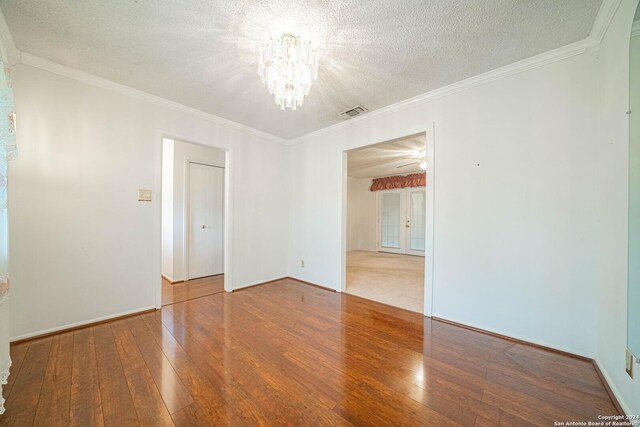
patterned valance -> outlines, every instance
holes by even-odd
[[[412,187],[424,187],[426,184],[426,173],[417,173],[403,176],[393,176],[373,179],[370,191],[376,191]]]

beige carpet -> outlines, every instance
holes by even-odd
[[[424,257],[362,251],[352,251],[347,253],[347,293],[391,305],[422,313],[424,304]]]

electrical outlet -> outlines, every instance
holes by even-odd
[[[627,348],[626,353],[626,360],[625,369],[628,375],[633,379],[634,377],[634,356]]]
[[[304,268],[305,266],[305,261],[303,260],[301,260],[301,267]]]

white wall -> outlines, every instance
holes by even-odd
[[[174,169],[174,140],[163,137],[162,148],[162,152],[161,203],[161,270],[162,274],[171,281],[174,281],[174,271],[173,267],[174,261],[174,235],[173,230],[174,226],[173,219],[173,205]]]
[[[161,255],[160,195],[162,135],[232,150],[233,205],[232,280],[235,288],[285,276],[287,213],[285,146],[247,132],[209,120],[25,65],[17,65],[12,73],[20,138],[20,156],[11,166],[10,214],[11,218],[12,337],[18,337],[156,305],[156,291],[160,285]],[[137,188],[153,188],[154,202],[137,202]]]
[[[339,290],[341,281],[341,222],[343,151],[424,131],[435,121],[435,226],[433,315],[591,357],[596,353],[597,270],[599,206],[593,190],[597,185],[597,127],[596,58],[583,54],[467,89],[358,119],[345,125],[307,136],[288,150],[291,173],[296,179],[290,181],[289,273],[295,277]],[[307,260],[304,269],[299,264],[300,258]]]
[[[172,280],[177,281],[186,279],[184,262],[185,250],[184,220],[186,191],[185,186],[187,179],[188,168],[186,166],[187,160],[221,167],[225,167],[225,153],[223,150],[180,141],[175,141],[174,159],[173,206],[173,234],[174,238],[173,247],[173,273]]]
[[[376,194],[369,190],[373,179],[360,179],[352,177],[348,177],[347,200],[347,251],[359,250],[372,251],[376,251],[376,223],[377,219]]]
[[[638,0],[623,0],[601,44],[599,55],[599,81],[601,125],[597,149],[598,161],[594,163],[598,179],[598,185],[594,190],[598,208],[599,219],[596,231],[599,239],[597,276],[599,288],[598,298],[597,361],[627,412],[631,414],[640,414],[640,365],[636,365],[636,380],[630,380],[625,371],[625,355],[627,332],[627,242],[628,164],[628,117],[625,113],[629,108],[629,39],[633,17]]]

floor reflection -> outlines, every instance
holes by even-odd
[[[35,419],[50,421],[48,425],[68,425],[70,418],[79,424],[164,425],[331,425],[350,423],[356,425],[552,425],[554,420],[594,421],[598,415],[617,413],[591,363],[427,318],[419,314],[347,295],[330,292],[289,280],[285,280],[232,293],[219,293],[166,306],[162,310],[16,345],[11,350],[16,368],[7,387],[7,412],[0,419],[0,426],[14,424],[32,425]],[[70,393],[44,393],[39,390],[66,390]]]

